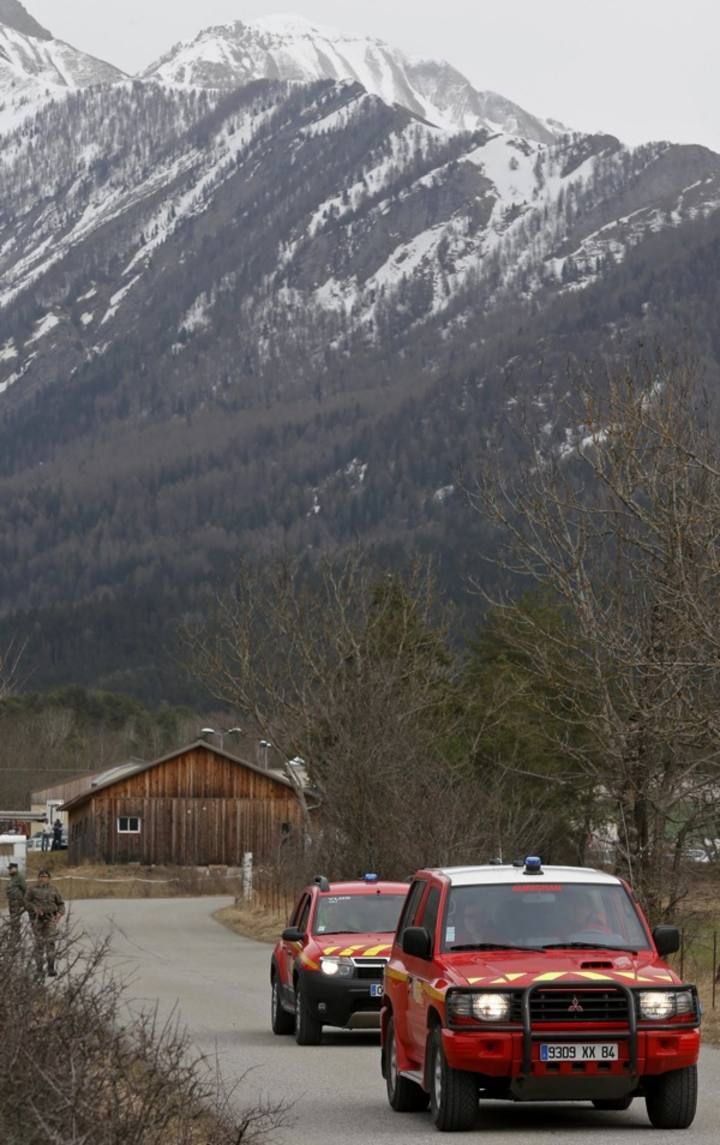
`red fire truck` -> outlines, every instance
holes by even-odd
[[[386,971],[382,1016],[382,1070],[391,1107],[400,1113],[430,1109],[434,1125],[442,1131],[466,1130],[474,1126],[483,1098],[523,1101],[590,1101],[598,1110],[626,1110],[635,1097],[643,1097],[652,1126],[664,1129],[688,1128],[696,1110],[700,1009],[696,988],[683,983],[662,959],[679,948],[679,931],[673,926],[658,926],[651,932],[630,887],[617,877],[591,869],[543,865],[538,857],[517,864],[422,870],[415,874],[400,920]]]

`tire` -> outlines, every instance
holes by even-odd
[[[476,1120],[478,1107],[478,1084],[474,1074],[449,1068],[443,1049],[440,1029],[435,1027],[430,1036],[429,1062],[430,1102],[432,1120],[438,1130],[446,1132],[467,1131],[472,1129]]]
[[[648,1081],[647,1085],[646,1104],[648,1116],[653,1127],[659,1129],[686,1129],[692,1124],[696,1112],[697,1100],[697,1066],[691,1066],[683,1069],[670,1072]]]
[[[633,1100],[633,1095],[627,1095],[626,1097],[615,1099],[595,1099],[592,1103],[595,1108],[600,1111],[624,1111],[629,1108]]]
[[[273,1034],[283,1036],[293,1033],[295,1025],[295,1016],[282,1007],[280,985],[277,974],[273,973],[271,980],[271,1026]]]
[[[394,1022],[391,1017],[388,1022],[385,1046],[385,1069],[386,1087],[389,1104],[393,1110],[400,1113],[421,1112],[427,1109],[430,1097],[420,1085],[400,1075],[397,1068],[397,1058]]]
[[[305,1046],[320,1045],[322,1034],[322,1024],[311,1010],[304,996],[300,980],[298,980],[295,989],[295,1039],[298,1045]]]

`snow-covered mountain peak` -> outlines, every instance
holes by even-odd
[[[54,38],[34,20],[16,0],[0,0],[0,135],[11,130],[51,100],[81,88],[116,82],[127,78],[119,69]]]
[[[159,80],[169,85],[204,87],[229,90],[263,78],[306,83],[324,80],[357,82],[387,103],[403,105],[415,115],[449,131],[485,129],[506,131],[537,142],[551,142],[558,134],[552,127],[501,96],[476,90],[463,74],[442,61],[414,60],[380,40],[342,32],[314,24],[298,16],[282,14],[206,29],[191,42],[179,44],[143,73],[143,78]]]
[[[249,27],[253,27],[272,35],[282,37],[323,36],[330,39],[337,39],[341,37],[341,33],[334,28],[314,23],[301,16],[291,13],[279,13],[255,18],[247,22]]]

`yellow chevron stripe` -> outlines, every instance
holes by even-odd
[[[652,984],[657,981],[657,977],[649,977],[641,975],[635,972],[631,972],[615,971],[615,974],[619,977],[625,978],[635,982]],[[663,980],[672,982],[673,978],[669,977]]]
[[[438,990],[437,988],[432,986],[428,983],[424,981],[423,986],[424,992],[430,997],[436,1000],[443,1001],[445,996],[445,991]]]
[[[583,978],[592,981],[613,981],[612,976],[592,971],[574,971],[572,976]]]
[[[325,947],[322,951],[323,955],[331,955],[338,950],[338,946],[331,946]]]
[[[339,951],[339,955],[338,956],[342,957],[351,956],[357,952],[361,951],[361,947],[354,945],[353,946],[349,946],[344,949]]]
[[[405,972],[397,970],[393,968],[385,967],[385,976],[391,979],[402,982],[407,982],[409,975]]]
[[[538,976],[533,980],[536,982],[543,982],[545,981],[552,982],[567,976],[567,972],[547,972]]]
[[[386,951],[390,950],[391,948],[390,944],[383,944],[368,948],[362,952],[363,956],[377,956]]]

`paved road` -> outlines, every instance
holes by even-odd
[[[216,1046],[226,1079],[232,1083],[250,1070],[239,1092],[239,1099],[253,1103],[260,1094],[293,1102],[292,1127],[279,1133],[276,1140],[284,1145],[395,1145],[439,1138],[426,1115],[397,1115],[388,1108],[380,1072],[377,1034],[326,1031],[321,1047],[298,1048],[292,1038],[274,1038],[268,1026],[268,985],[269,947],[238,937],[209,918],[211,913],[231,900],[206,898],[189,900],[98,901],[73,903],[73,918],[91,933],[105,933],[113,927],[114,964],[130,984],[131,997],[159,1005],[166,1013],[177,1005],[198,1047],[211,1053]],[[668,1134],[650,1129],[642,1101],[636,1101],[627,1113],[601,1114],[588,1105],[486,1105],[481,1130],[461,1137],[469,1142],[481,1135],[483,1145],[552,1145],[560,1135],[573,1144],[580,1138],[618,1145],[667,1141]],[[686,1145],[717,1145],[720,1120],[720,1051],[704,1049],[701,1062],[701,1099],[697,1119],[689,1131],[672,1136]]]

